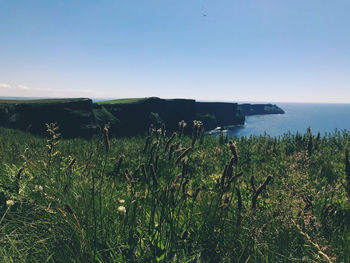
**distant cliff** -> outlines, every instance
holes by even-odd
[[[86,99],[59,99],[16,101],[6,100],[8,101],[0,101],[0,126],[23,130],[35,134],[44,135],[46,131],[45,123],[55,122],[59,125],[59,129],[64,137],[90,137],[99,133],[103,124],[102,121],[109,121],[116,125],[117,120],[107,113],[100,107],[95,109],[91,99]],[[95,113],[99,115],[97,119]]]
[[[245,121],[245,117],[242,113],[237,103],[212,102],[196,102],[196,110],[197,118],[203,122],[205,127],[207,130],[214,129],[217,127],[232,125],[243,125]]]
[[[162,99],[155,97],[150,98],[134,99],[127,99],[111,101],[107,101],[100,103],[92,103],[91,99],[84,98],[76,99],[58,99],[36,100],[17,101],[9,100],[0,100],[0,126],[24,130],[36,134],[42,135],[46,134],[46,130],[45,123],[57,122],[60,131],[64,137],[89,137],[99,135],[106,122],[110,124],[110,135],[115,136],[130,136],[146,133],[151,123],[158,128],[164,123],[168,133],[178,130],[178,122],[183,120],[188,124],[185,131],[187,133],[191,133],[193,120],[201,120],[206,131],[220,126],[237,125],[243,125],[245,120],[245,115],[283,113],[283,110],[275,105],[269,104],[245,104],[214,102],[199,102],[189,99]]]
[[[102,104],[108,111],[120,121],[119,130],[116,131],[116,135],[128,136],[143,133],[148,130],[150,123],[159,128],[162,123],[166,124],[166,129],[170,132],[177,130],[179,121],[183,120],[189,124],[187,128],[189,130],[192,126],[191,122],[195,119],[195,100],[187,99],[162,99],[155,97],[142,99],[125,101],[126,100],[108,102],[108,101]]]
[[[188,124],[185,132],[190,133],[193,121],[198,120],[202,121],[205,129],[208,130],[221,126],[244,124],[245,117],[241,112],[237,103],[205,102],[199,102],[189,99],[163,99],[152,97],[151,98],[122,100],[111,101],[111,103],[105,102],[101,104],[120,121],[120,130],[116,133],[119,135],[131,135],[138,134],[148,129],[150,122],[156,126],[164,123],[168,131],[171,132],[178,130],[178,122],[183,120]]]
[[[244,115],[247,116],[252,115],[256,115],[275,114],[284,114],[285,112],[275,104],[239,104],[239,107]]]

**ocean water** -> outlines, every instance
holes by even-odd
[[[262,135],[266,134],[272,136],[280,136],[289,132],[294,133],[299,132],[304,134],[309,126],[314,134],[319,132],[323,135],[334,132],[336,130],[345,130],[350,131],[350,104],[330,104],[308,103],[275,103],[285,111],[285,114],[275,115],[246,116],[246,122],[244,126],[240,126],[229,130],[229,134],[237,137],[255,135]]]

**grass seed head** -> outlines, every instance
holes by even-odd
[[[176,159],[175,164],[178,164],[192,149],[192,147],[189,147]]]
[[[193,148],[199,135],[201,124],[201,122],[199,121],[194,120],[193,123],[193,129],[192,142],[192,146]]]
[[[233,160],[235,165],[239,164],[238,163],[239,156],[238,152],[238,148],[234,142],[233,141],[229,141],[229,147],[232,154],[233,154],[234,160]]]
[[[174,132],[167,142],[165,146],[165,151],[167,151],[170,144],[175,137],[176,136],[176,132]]]
[[[180,133],[179,137],[181,137],[183,135],[184,131],[184,129],[187,125],[187,123],[183,120],[182,119],[179,123],[179,127]]]
[[[108,153],[110,149],[110,142],[108,133],[109,131],[109,124],[106,124],[103,130],[103,137],[105,146],[105,150],[107,154]]]
[[[162,123],[161,132],[163,133],[161,133],[164,138],[166,135],[166,128],[164,123]]]

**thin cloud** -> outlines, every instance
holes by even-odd
[[[9,84],[5,83],[0,83],[0,89],[10,89],[13,87]]]
[[[55,88],[51,89],[47,88],[29,88],[25,90],[29,90],[38,91],[47,92],[51,92],[68,93],[96,93],[96,91],[84,89],[59,89]]]
[[[17,88],[21,90],[25,90],[26,91],[31,89],[27,86],[23,85],[17,85]]]
[[[76,89],[44,88],[30,87],[26,85],[22,84],[16,84],[0,83],[0,91],[3,93],[2,96],[6,95],[9,96],[27,96],[29,93],[34,96],[53,97],[89,97],[98,95],[100,93],[93,90],[85,89]]]

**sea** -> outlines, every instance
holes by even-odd
[[[339,131],[350,131],[350,104],[339,104],[317,103],[277,103],[275,104],[284,110],[286,114],[256,115],[246,117],[245,125],[233,127],[227,130],[229,135],[240,137],[253,135],[257,136],[262,135],[267,135],[273,137],[281,136],[287,133],[297,134],[297,132],[301,133],[305,133],[310,126],[312,133],[317,134],[319,131],[322,136]]]

